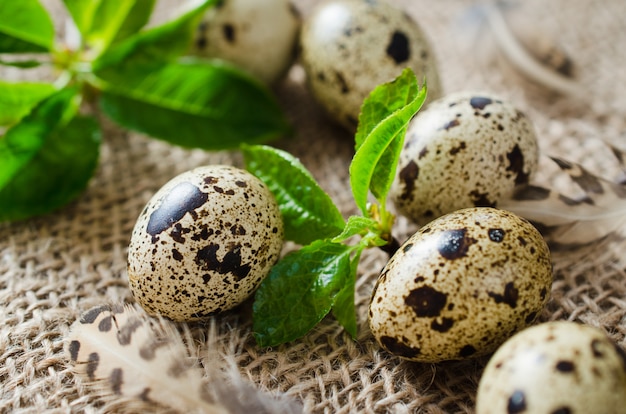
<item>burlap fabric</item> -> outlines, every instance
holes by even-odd
[[[77,386],[63,351],[63,338],[81,311],[106,302],[132,302],[126,279],[126,251],[133,223],[146,202],[159,187],[175,175],[199,165],[221,163],[242,165],[239,153],[184,150],[107,124],[98,172],[80,199],[53,214],[17,223],[0,224],[0,412],[98,412],[102,410],[87,388]],[[445,91],[490,90],[515,102],[535,122],[542,153],[561,156],[610,177],[618,170],[602,139],[622,146],[626,138],[626,2],[619,0],[528,0],[518,11],[532,30],[543,30],[563,45],[574,61],[584,99],[571,100],[549,92],[522,77],[497,53],[487,33],[470,41],[476,27],[467,18],[471,1],[398,0],[394,2],[419,21],[434,45]],[[477,383],[487,359],[433,365],[404,362],[380,350],[368,331],[366,311],[371,287],[387,256],[380,251],[367,251],[362,258],[357,286],[359,336],[353,342],[330,317],[303,339],[274,349],[259,349],[251,338],[249,304],[217,319],[219,347],[234,358],[242,375],[259,388],[300,400],[308,412],[418,412],[422,413],[473,412]],[[626,287],[622,244],[615,242],[589,253],[569,252],[554,255],[556,277],[550,302],[541,320],[576,320],[603,328],[619,345],[626,349]],[[330,122],[305,90],[302,71],[295,68],[275,92],[296,129],[295,137],[275,143],[300,158],[347,216],[356,212],[348,185],[348,165],[353,153],[352,137]],[[416,229],[401,218],[394,231],[400,240]],[[298,1],[298,6],[306,15],[314,1]],[[193,326],[200,342],[206,325]],[[18,77],[17,71],[3,70],[3,77]],[[210,351],[199,342],[198,356]],[[567,184],[565,180],[553,179],[553,185]],[[49,2],[52,9],[58,10],[57,2]],[[538,178],[551,179],[546,171]]]

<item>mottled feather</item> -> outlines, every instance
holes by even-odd
[[[191,357],[190,338],[186,342],[173,321],[148,316],[142,309],[128,305],[103,305],[88,310],[73,324],[66,341],[66,350],[80,384],[86,385],[95,397],[102,399],[106,411],[140,412],[157,411],[216,413],[246,413],[251,412],[302,413],[302,406],[286,397],[279,399],[258,390],[251,384],[239,377],[238,371],[232,370],[230,361],[213,359],[211,364],[202,371],[198,365],[198,360]]]
[[[552,189],[541,186],[531,185],[519,189],[511,200],[501,203],[499,207],[516,213],[534,223],[540,230],[554,249],[564,249],[580,247],[611,237],[623,238],[626,234],[626,181],[622,178],[612,180],[597,176],[580,165],[555,157],[550,158],[584,193],[582,197],[570,198]],[[611,147],[624,176],[624,162],[626,153],[615,147]]]

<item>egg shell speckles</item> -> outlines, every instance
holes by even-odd
[[[407,131],[396,174],[389,196],[399,212],[420,225],[444,214],[463,208],[484,206],[497,207],[498,202],[511,196],[517,186],[527,184],[538,163],[538,144],[531,122],[523,113],[510,104],[490,94],[462,92],[448,96],[432,103],[412,120]]]
[[[301,20],[298,12],[289,0],[222,0],[206,13],[196,32],[191,53],[196,55],[214,58],[220,58],[233,63],[269,85],[278,81],[287,71],[295,59]]]
[[[533,322],[548,300],[552,281],[552,265],[548,247],[538,231],[526,220],[506,211],[490,208],[471,208],[458,211],[442,217],[423,227],[406,241],[388,262],[378,279],[372,294],[369,312],[370,329],[382,347],[394,354],[407,359],[424,362],[435,362],[468,358],[490,353],[513,334]]]
[[[229,309],[241,303],[252,294],[277,260],[283,244],[283,222],[276,200],[264,183],[246,171],[234,167],[218,165],[200,167],[177,176],[162,187],[150,200],[136,222],[129,245],[128,262],[128,276],[133,297],[151,314],[160,314],[176,321],[190,321]]]
[[[313,95],[334,119],[351,131],[355,130],[362,102],[377,85],[393,80],[407,67],[412,68],[420,81],[426,76],[429,99],[438,97],[441,89],[434,55],[427,39],[419,26],[409,15],[385,2],[378,0],[332,0],[320,3],[304,21],[301,36],[301,62],[307,74],[307,83]]]
[[[477,414],[515,413],[552,414],[582,414],[593,413],[616,414],[626,412],[626,354],[599,329],[572,322],[559,321],[534,326],[519,333],[503,344],[493,356],[484,371],[479,384],[476,410]]]

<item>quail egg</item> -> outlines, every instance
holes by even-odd
[[[221,0],[205,14],[197,29],[192,47],[191,54],[212,58],[220,58],[239,66],[267,84],[275,83],[285,74],[295,59],[301,20],[298,12],[289,0]]]
[[[483,206],[497,207],[498,202],[510,197],[518,186],[526,185],[538,164],[538,143],[530,120],[517,108],[492,94],[460,92],[433,102],[413,119],[409,125],[393,183],[389,195],[398,212],[420,225],[444,214],[463,208]]]
[[[478,387],[476,412],[480,414],[513,413],[553,414],[580,414],[593,413],[616,414],[626,412],[626,355],[623,349],[614,344],[600,329],[572,322],[559,321],[542,324],[527,329],[517,334],[502,345],[493,356],[485,368]]]
[[[231,166],[215,165],[200,167],[178,175],[156,192],[139,216],[132,233],[128,255],[128,275],[131,293],[149,314],[159,314],[176,321],[191,321],[232,308],[242,302],[252,294],[277,260],[283,244],[283,222],[276,199],[263,182],[246,171]]]
[[[330,116],[351,131],[355,131],[362,102],[377,85],[393,80],[407,67],[411,67],[419,79],[426,78],[429,97],[436,97],[441,89],[434,55],[429,42],[418,24],[406,13],[382,0],[326,0],[317,5],[304,21],[300,40],[302,65],[307,75],[307,82],[313,96],[327,111]]]
[[[483,207],[460,210],[441,217],[424,226],[408,239],[392,257],[382,271],[373,290],[369,308],[369,323],[371,331],[382,347],[391,353],[406,359],[423,362],[434,362],[463,359],[487,354],[493,351],[510,336],[533,322],[548,300],[552,281],[552,265],[548,247],[538,231],[526,220],[507,211]]]

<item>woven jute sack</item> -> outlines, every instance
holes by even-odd
[[[176,175],[197,166],[211,164],[244,165],[238,151],[213,152],[184,149],[122,129],[104,120],[104,135],[98,169],[85,192],[77,200],[51,214],[18,222],[0,224],[0,412],[101,412],[107,408],[74,378],[63,344],[70,326],[82,312],[98,304],[133,302],[127,282],[126,255],[133,225],[147,201],[162,185]],[[510,8],[509,13],[527,24],[527,31],[540,30],[560,45],[573,61],[575,78],[583,93],[576,99],[556,93],[527,78],[505,57],[477,13],[478,2],[459,1],[392,0],[419,23],[433,45],[445,93],[468,90],[491,91],[513,102],[532,120],[538,136],[542,157],[557,156],[581,164],[591,171],[610,178],[621,172],[605,142],[624,147],[626,139],[626,47],[626,2],[619,0],[529,0]],[[200,360],[212,352],[232,359],[243,378],[256,388],[300,402],[306,412],[344,413],[351,412],[440,413],[473,412],[478,381],[488,358],[436,364],[409,363],[382,351],[367,328],[367,309],[372,286],[389,256],[373,249],[364,253],[359,267],[356,294],[359,335],[354,341],[330,316],[303,338],[280,347],[259,349],[251,334],[250,304],[212,319],[215,339],[209,348],[205,340],[209,323],[190,326]],[[539,321],[571,320],[602,328],[621,348],[626,348],[626,288],[622,241],[613,240],[581,250],[556,252],[553,256],[555,275],[551,298]],[[352,135],[331,121],[308,92],[302,68],[296,63],[285,80],[273,88],[295,130],[294,136],[271,144],[297,156],[336,203],[345,217],[358,212],[351,195],[348,171],[354,148]],[[395,236],[402,241],[418,228],[401,217],[394,226]],[[537,177],[555,188],[569,185],[546,167]],[[59,1],[45,1],[62,32],[63,10]],[[316,1],[294,1],[304,18],[310,13]],[[19,70],[1,69],[2,79],[24,79]],[[165,17],[177,2],[170,0],[161,3],[159,13]]]

